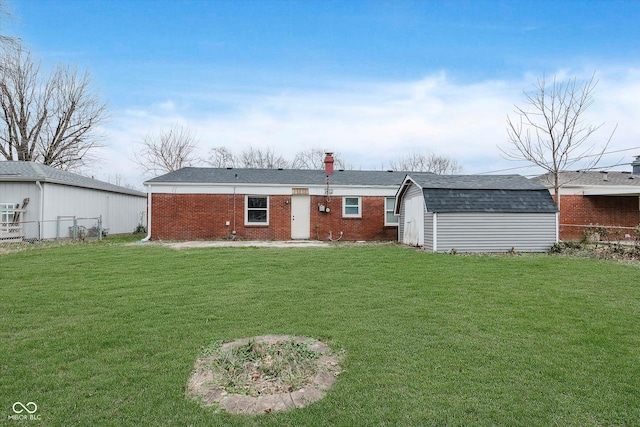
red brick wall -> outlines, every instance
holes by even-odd
[[[362,218],[342,218],[342,197],[332,197],[327,203],[324,196],[311,196],[311,239],[327,240],[331,230],[333,239],[338,239],[342,231],[344,240],[397,240],[397,226],[384,226],[385,204],[385,197],[373,196],[361,197]],[[320,203],[330,208],[330,213],[318,211]]]
[[[640,215],[639,200],[637,196],[598,196],[562,195],[560,201],[560,240],[582,240],[586,228],[596,228],[600,226],[626,227],[624,228],[608,228],[611,239],[624,239],[626,234],[631,235],[630,240],[635,238],[633,230],[640,222]]]
[[[235,216],[234,214],[234,195],[186,194],[152,194],[151,237],[156,240],[192,240],[223,239],[231,237],[235,222],[236,238],[251,240],[289,240],[291,236],[291,205],[285,201],[292,196],[269,196],[269,226],[244,226],[244,212],[245,195],[239,194],[235,195]],[[362,218],[342,218],[342,197],[335,197],[327,204],[324,197],[311,196],[310,239],[328,240],[330,230],[335,240],[343,233],[343,240],[397,240],[397,227],[384,227],[385,197],[362,197]],[[330,213],[319,212],[318,203],[326,204],[331,209]]]
[[[151,239],[168,240],[214,239],[231,238],[234,225],[238,238],[266,240],[271,239],[282,240],[290,238],[290,205],[285,203],[285,196],[269,196],[269,209],[270,217],[268,226],[244,226],[244,210],[245,196],[239,194],[235,196],[235,216],[234,212],[234,195],[187,194],[152,194],[152,200]]]

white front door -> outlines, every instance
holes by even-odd
[[[293,195],[291,198],[291,239],[310,239],[310,195]]]

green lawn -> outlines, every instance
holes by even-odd
[[[429,254],[398,246],[315,248],[216,248],[178,251],[157,246],[112,244],[111,238],[101,242],[0,254],[0,424],[61,426],[214,425],[333,426],[504,425],[541,426],[640,425],[640,266],[601,261],[534,255],[512,256],[460,256]],[[257,417],[232,416],[205,409],[185,397],[185,386],[195,360],[210,342],[267,334],[303,335],[323,340],[336,349],[344,349],[343,373],[324,399],[301,410]],[[8,419],[16,402],[36,402],[40,421]]]

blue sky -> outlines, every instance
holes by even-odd
[[[636,125],[640,113],[640,1],[286,1],[54,0],[6,0],[14,18],[1,31],[20,37],[45,67],[63,62],[91,72],[93,86],[109,104],[110,118],[103,128],[106,145],[100,152],[101,160],[86,171],[100,179],[114,181],[115,175],[138,187],[143,179],[130,159],[137,143],[147,134],[178,125],[191,128],[198,137],[201,157],[213,146],[226,146],[237,152],[250,146],[272,149],[288,158],[307,148],[321,147],[337,151],[354,168],[379,169],[405,154],[431,152],[456,159],[467,173],[481,173],[526,165],[504,160],[497,147],[506,145],[506,117],[541,75],[582,78],[596,71],[599,82],[587,120],[606,123],[591,143],[601,144],[617,123],[617,131],[602,165],[630,162],[640,151],[640,131]],[[531,167],[512,171],[528,175],[539,172]]]

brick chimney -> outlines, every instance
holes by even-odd
[[[334,172],[334,162],[333,153],[327,152],[324,160],[325,172],[326,175],[332,175]]]
[[[632,173],[635,175],[640,175],[640,156],[636,156],[636,158],[634,162],[632,164]]]

